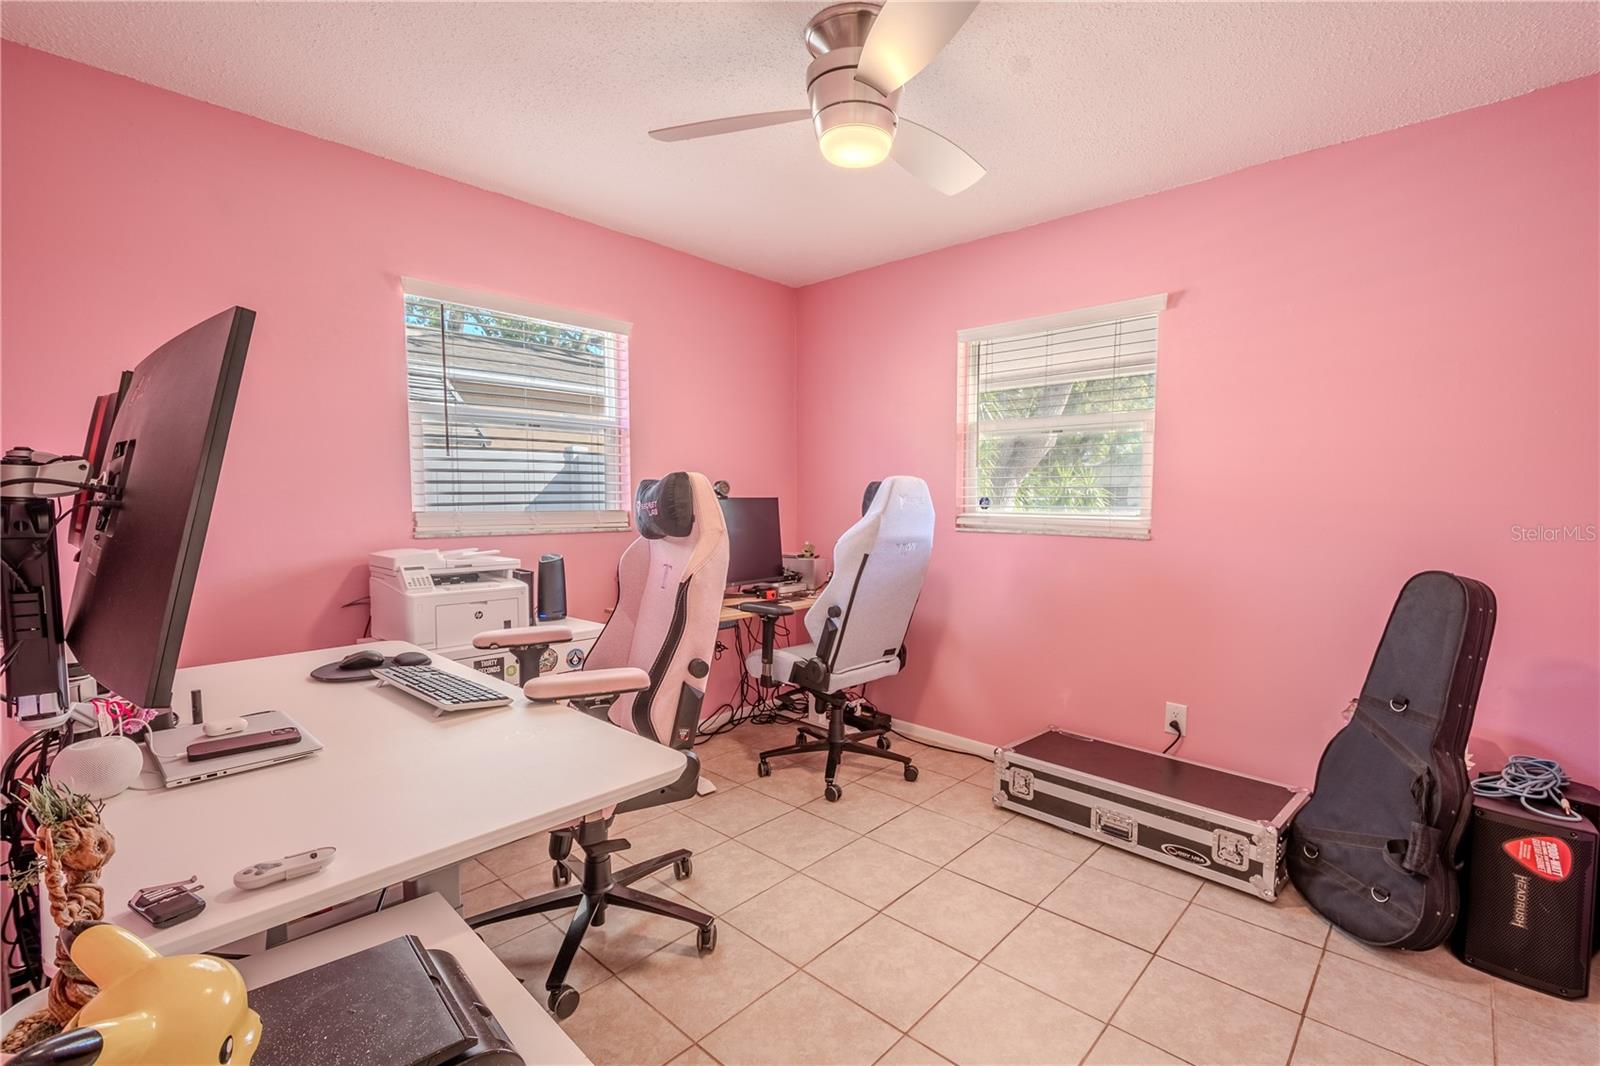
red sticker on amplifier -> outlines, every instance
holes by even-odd
[[[1559,838],[1548,836],[1535,836],[1512,840],[1503,845],[1505,852],[1527,869],[1544,879],[1555,882],[1565,881],[1572,871],[1572,855],[1568,844]]]

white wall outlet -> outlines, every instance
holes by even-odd
[[[1187,705],[1167,701],[1165,708],[1163,721],[1165,732],[1181,736],[1187,736]]]

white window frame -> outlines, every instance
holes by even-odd
[[[1149,539],[1151,527],[1151,493],[1146,491],[1139,514],[1126,516],[1084,516],[1050,513],[998,513],[978,510],[968,505],[968,487],[978,480],[979,435],[977,420],[971,413],[972,366],[969,356],[977,343],[1114,322],[1124,319],[1158,314],[1167,308],[1168,295],[1164,293],[1066,312],[957,331],[957,414],[959,466],[957,473],[956,528],[971,531]],[[1146,411],[1104,413],[1096,416],[1075,415],[1052,419],[1017,419],[1013,428],[1048,429],[1060,422],[1060,428],[1087,429],[1132,424],[1144,426],[1144,484],[1152,486],[1155,448],[1155,410]],[[985,429],[1005,429],[1011,422],[984,422]]]
[[[413,297],[481,308],[491,312],[528,317],[556,324],[616,335],[616,395],[620,450],[618,457],[623,507],[618,510],[497,512],[491,511],[435,511],[417,509],[417,485],[412,481],[414,536],[421,538],[623,531],[632,527],[629,503],[631,430],[627,381],[631,322],[539,304],[509,295],[464,289],[415,278],[401,278],[402,298]],[[414,472],[418,461],[409,388],[407,394],[408,444],[408,469]],[[402,342],[401,369],[406,370],[406,351]]]

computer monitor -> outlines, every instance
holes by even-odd
[[[724,498],[720,501],[730,543],[730,557],[727,581],[729,585],[779,580],[783,573],[778,498]]]
[[[136,367],[115,414],[97,479],[117,506],[97,509],[84,533],[66,633],[67,643],[90,676],[114,693],[144,708],[166,708],[170,703],[173,678],[255,315],[237,306],[208,319],[162,345]]]

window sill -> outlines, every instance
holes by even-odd
[[[543,513],[536,516],[525,513],[478,513],[414,512],[414,535],[417,539],[613,532],[626,531],[632,528],[631,517],[626,511],[604,512]]]
[[[956,519],[956,528],[961,531],[993,533],[1053,535],[1135,540],[1150,540],[1150,530],[1147,520],[1084,519],[1053,515],[999,514],[959,514]]]

